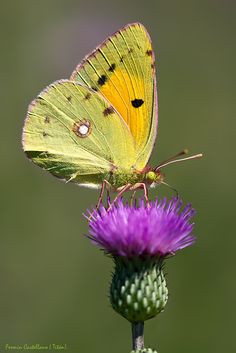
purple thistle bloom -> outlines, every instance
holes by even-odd
[[[165,198],[151,203],[149,207],[146,206],[143,200],[140,200],[138,206],[131,206],[127,204],[124,205],[121,199],[117,202],[117,204],[108,212],[103,205],[99,210],[94,210],[88,215],[89,225],[89,233],[90,237],[94,243],[112,255],[128,257],[145,256],[150,257],[159,256],[164,257],[171,254],[194,243],[195,237],[191,234],[193,229],[193,223],[189,223],[195,213],[190,204],[181,210],[182,202],[179,198],[173,198],[169,201]]]

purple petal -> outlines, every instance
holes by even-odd
[[[181,249],[191,245],[195,242],[195,237],[192,235],[193,225],[190,221],[195,213],[190,204],[182,209],[182,201],[178,198],[173,198],[169,201],[165,198],[150,203],[150,207],[147,207],[142,199],[139,200],[138,206],[131,206],[124,204],[120,198],[117,203],[108,213],[103,205],[98,211],[94,209],[85,216],[88,220],[89,224],[89,236],[95,244],[105,250],[105,251],[114,255],[131,257],[138,256],[167,256]]]

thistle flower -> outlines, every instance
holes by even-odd
[[[145,349],[143,335],[144,321],[154,317],[164,309],[168,298],[168,291],[163,271],[163,263],[166,257],[194,243],[195,238],[192,234],[193,228],[192,218],[195,213],[190,204],[182,209],[182,201],[178,198],[173,198],[168,202],[166,198],[152,202],[147,206],[141,198],[137,206],[131,206],[120,199],[109,211],[102,205],[99,210],[94,209],[86,216],[89,222],[89,237],[94,244],[101,248],[114,259],[115,267],[110,288],[110,301],[114,310],[132,323],[133,352],[156,352],[150,349]]]
[[[192,244],[195,239],[191,234],[193,229],[193,225],[190,221],[195,212],[189,204],[181,211],[182,201],[178,198],[173,198],[168,202],[165,198],[151,203],[148,208],[141,199],[138,207],[126,205],[124,205],[121,199],[118,202],[109,212],[103,206],[98,210],[93,210],[90,215],[89,228],[89,233],[93,242],[107,252],[115,256],[119,256],[131,258],[134,257],[164,257]]]

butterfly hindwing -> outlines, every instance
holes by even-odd
[[[100,93],[109,101],[129,127],[135,142],[136,157],[135,166],[138,170],[145,167],[152,151],[156,136],[157,130],[157,106],[156,83],[153,51],[150,38],[143,25],[136,23],[128,25],[110,37],[97,48],[79,64],[73,73],[70,79],[81,83]]]
[[[99,185],[102,181],[113,169],[118,167],[126,169],[131,167],[135,160],[134,141],[129,129],[125,123],[120,117],[110,103],[105,100],[103,96],[78,83],[62,80],[54,83],[41,93],[30,105],[23,132],[23,146],[26,153],[34,162],[58,177],[68,180],[73,180],[81,184]]]

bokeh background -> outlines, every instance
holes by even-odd
[[[88,227],[81,213],[96,203],[97,193],[71,184],[64,184],[38,168],[26,159],[21,149],[21,131],[28,104],[44,87],[55,80],[68,77],[79,61],[106,37],[129,22],[140,21],[149,29],[158,60],[159,128],[158,141],[152,156],[153,165],[187,146],[194,153],[204,152],[204,159],[166,167],[167,181],[178,190],[185,202],[191,201],[197,210],[195,233],[198,239],[196,245],[168,260],[166,267],[170,296],[165,312],[146,324],[146,343],[164,353],[236,352],[235,330],[236,320],[235,303],[236,293],[235,272],[236,268],[235,249],[236,245],[235,222],[235,135],[236,131],[235,82],[235,18],[236,2],[231,0],[178,0],[161,1],[155,0],[115,1],[47,0],[2,1],[0,11],[0,64],[1,119],[0,136],[1,170],[0,301],[0,352],[4,351],[5,344],[67,344],[67,352],[119,353],[130,351],[130,328],[128,323],[111,310],[107,296],[112,267],[111,260],[107,258],[84,237]],[[167,188],[159,187],[158,195],[171,194]]]

